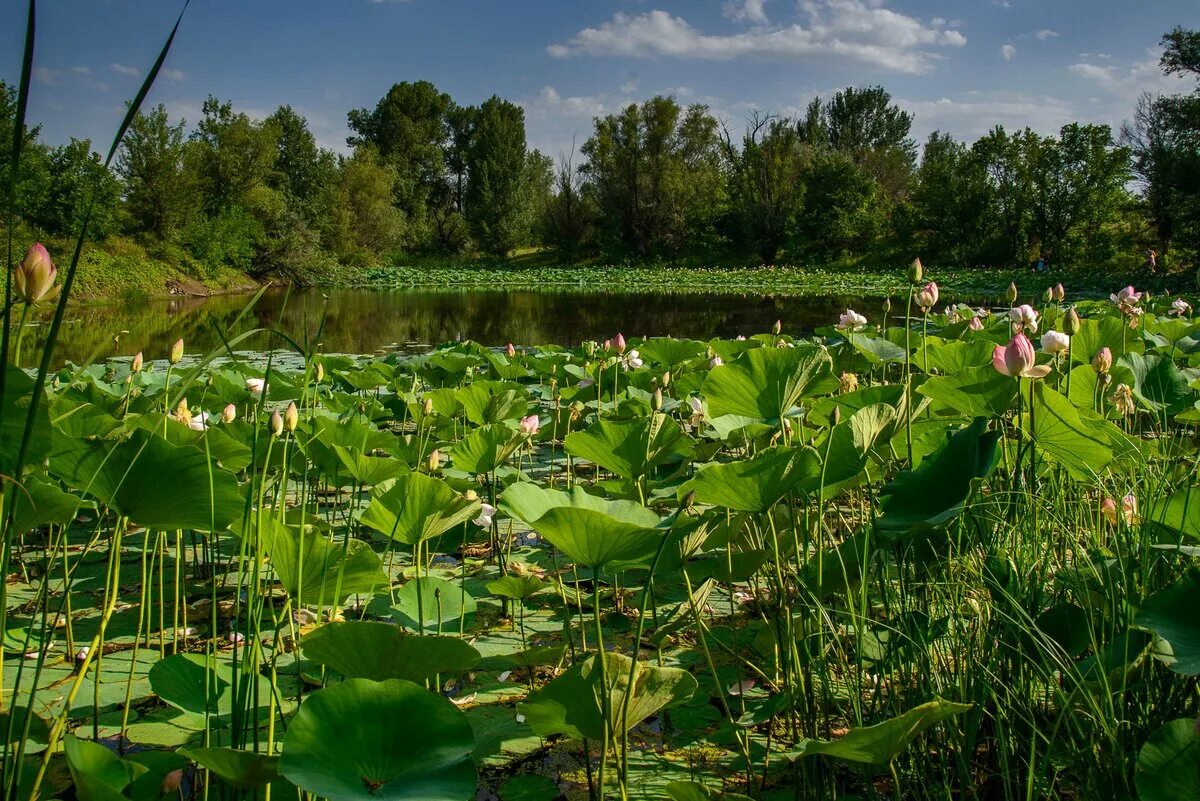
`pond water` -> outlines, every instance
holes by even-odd
[[[441,291],[329,289],[296,291],[268,290],[235,328],[234,322],[252,299],[251,294],[81,305],[70,307],[59,339],[58,360],[82,361],[143,351],[147,360],[164,358],[174,340],[184,337],[189,353],[207,352],[227,337],[255,327],[279,329],[298,342],[315,341],[322,318],[321,351],[331,353],[415,352],[443,342],[471,339],[492,347],[508,343],[574,345],[589,339],[601,340],[622,331],[626,336],[725,337],[766,332],[778,318],[788,333],[800,333],[833,323],[848,306],[876,321],[881,313],[882,299],[842,296],[802,297],[725,293],[711,293],[445,290]],[[278,337],[262,333],[238,344],[237,350],[262,350],[282,346]],[[42,324],[27,333],[25,351],[45,338],[47,326]]]

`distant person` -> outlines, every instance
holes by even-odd
[[[1041,273],[1046,271],[1047,268],[1044,256],[1039,256],[1036,262],[1035,267],[1035,272]]]
[[[1145,253],[1146,259],[1146,264],[1152,274],[1157,271],[1157,252],[1152,248],[1148,248]]]

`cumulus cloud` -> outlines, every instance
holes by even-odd
[[[160,74],[166,79],[175,82],[182,82],[185,78],[185,74],[182,70],[166,68],[162,70]]]
[[[1042,29],[1037,31],[1033,34],[1039,41],[1047,41],[1048,39],[1060,36],[1059,32],[1049,29]]]
[[[1044,135],[1056,133],[1062,126],[1082,118],[1079,110],[1069,101],[1051,96],[1035,95],[1020,93],[993,93],[975,92],[953,98],[944,96],[935,100],[917,100],[898,98],[897,104],[914,114],[913,136],[921,142],[933,130],[946,131],[961,139],[970,142],[984,135],[996,125],[1002,125],[1009,130],[1019,130],[1028,127]]]
[[[962,47],[967,39],[942,19],[926,21],[886,8],[874,0],[801,0],[800,9],[807,22],[728,34],[705,34],[683,18],[658,9],[637,15],[618,13],[601,25],[581,30],[564,43],[555,43],[546,48],[552,56],[563,58],[575,55],[614,56],[657,56],[688,59],[729,60],[745,56],[791,60],[835,57],[901,73],[927,73],[941,56],[934,48]]]
[[[1100,65],[1089,61],[1072,63],[1068,68],[1069,72],[1095,85],[1106,92],[1115,100],[1131,106],[1141,92],[1162,93],[1186,92],[1193,86],[1189,80],[1181,76],[1169,76],[1163,74],[1159,65],[1161,50],[1153,49],[1148,51],[1145,59],[1120,66],[1109,64]]]
[[[1005,61],[1011,61],[1017,51],[1016,47],[1011,44],[1005,44],[1000,48],[1000,52]]]
[[[35,81],[41,84],[53,86],[58,85],[62,74],[61,71],[44,67],[35,67],[32,74]]]
[[[760,25],[766,25],[769,21],[765,11],[765,0],[729,0],[724,4],[723,14],[736,22],[745,22]]]
[[[114,63],[109,66],[111,71],[120,75],[135,77],[141,74],[139,67],[126,65],[119,63]]]

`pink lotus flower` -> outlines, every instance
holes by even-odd
[[[473,524],[486,529],[491,527],[493,519],[497,511],[495,507],[485,502],[481,504],[480,515],[472,521]]]
[[[722,366],[723,362],[722,358],[719,355],[715,355],[709,360],[708,364],[710,368],[714,368]]]
[[[1120,518],[1130,525],[1140,521],[1136,496],[1128,494],[1122,498],[1121,505]],[[1118,521],[1117,503],[1111,498],[1105,498],[1101,505],[1101,512],[1109,522],[1115,525]]]
[[[1012,329],[1014,334],[1023,332],[1036,333],[1038,326],[1039,313],[1033,307],[1027,304],[1010,309],[1009,316],[1012,323]]]
[[[1177,316],[1185,316],[1190,315],[1192,308],[1186,301],[1181,298],[1177,298],[1172,302],[1169,314]]]
[[[516,350],[514,345],[511,342],[506,345],[505,351],[507,358],[514,358],[516,354]]]
[[[983,331],[984,326],[980,317],[976,316],[969,321],[968,328],[973,331]]]
[[[1052,297],[1054,301],[1061,303],[1065,298],[1065,290],[1062,284],[1058,283],[1052,289]]]
[[[519,429],[522,434],[528,436],[532,436],[537,434],[540,426],[540,422],[539,418],[536,414],[532,414],[523,418],[519,422]]]
[[[44,246],[40,243],[35,243],[28,250],[23,260],[14,270],[13,281],[15,294],[29,304],[37,303],[51,290],[56,278],[57,270]]]
[[[840,315],[839,320],[836,326],[837,330],[855,330],[867,324],[867,319],[862,315],[851,309],[848,309]]]
[[[1120,290],[1116,293],[1110,295],[1110,299],[1124,314],[1131,315],[1141,313],[1137,306],[1143,297],[1143,293],[1137,292],[1131,284]]]
[[[932,308],[937,304],[939,294],[938,285],[934,282],[929,282],[921,289],[917,295],[917,301],[923,312],[927,311]]]
[[[257,399],[261,397],[265,391],[270,390],[264,379],[260,378],[249,378],[245,380],[245,387],[252,397]]]
[[[623,354],[626,348],[626,340],[622,333],[618,333],[612,341],[613,346],[616,350],[618,354]]]
[[[1050,367],[1046,365],[1035,365],[1036,354],[1032,344],[1023,333],[1018,333],[1007,346],[996,346],[993,352],[993,366],[1001,374],[1012,377],[1038,379],[1045,377],[1050,371]]]

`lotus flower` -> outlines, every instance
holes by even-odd
[[[622,364],[625,370],[631,370],[639,368],[643,365],[644,361],[640,358],[639,353],[636,349],[632,349],[624,353],[622,360]]]
[[[612,345],[616,350],[618,354],[624,354],[626,347],[626,340],[622,333],[618,333],[612,340]]]
[[[840,315],[836,328],[839,330],[856,330],[867,324],[867,318],[851,309],[847,309],[844,313]]]
[[[204,431],[208,429],[210,416],[208,412],[200,412],[199,414],[192,416],[186,421],[189,428],[195,431]]]
[[[722,366],[723,362],[722,358],[719,355],[715,355],[709,360],[708,365],[710,369]]]
[[[1012,329],[1014,334],[1026,332],[1036,333],[1038,326],[1038,322],[1039,316],[1037,311],[1027,304],[1023,304],[1015,308],[1010,309],[1009,316],[1012,323]]]
[[[506,356],[510,359],[516,357],[516,350],[514,345],[511,342],[506,345],[505,352]]]
[[[1116,293],[1110,295],[1110,300],[1119,308],[1122,313],[1131,316],[1142,313],[1138,306],[1143,297],[1143,293],[1137,292],[1131,284],[1120,290]]]
[[[519,422],[519,429],[522,434],[526,436],[533,436],[537,434],[540,426],[540,421],[538,415],[534,414],[522,418]]]
[[[968,328],[973,331],[983,331],[984,326],[980,317],[976,316],[969,321]]]
[[[269,419],[269,429],[271,434],[276,437],[280,436],[283,432],[284,425],[282,417],[278,410],[274,410]]]
[[[839,392],[844,393],[848,393],[856,391],[859,386],[859,381],[857,375],[851,372],[842,372],[839,378]]]
[[[15,293],[28,304],[34,304],[41,300],[52,288],[56,278],[57,270],[44,246],[35,242],[28,250],[23,260],[14,270],[13,281]]]
[[[1068,352],[1070,345],[1070,338],[1067,334],[1052,330],[1048,330],[1043,335],[1041,341],[1041,347],[1043,352],[1056,356]]]
[[[269,384],[268,386],[263,378],[249,378],[245,380],[245,386],[251,396],[257,399],[261,398],[264,392],[269,391]]]
[[[1136,411],[1136,407],[1131,388],[1125,384],[1119,384],[1115,389],[1109,398],[1118,414],[1125,416],[1133,415]]]
[[[688,401],[689,407],[691,411],[691,415],[688,422],[693,426],[698,426],[702,424],[704,420],[704,409],[703,402],[698,396],[689,396]]]
[[[1113,355],[1111,351],[1108,347],[1102,347],[1094,356],[1091,362],[1091,366],[1097,374],[1104,375],[1110,372],[1113,362]]]
[[[934,282],[929,282],[921,289],[917,295],[917,301],[923,312],[926,312],[937,304],[939,294],[938,285]]]
[[[993,366],[1001,374],[1012,377],[1038,379],[1045,377],[1050,371],[1050,367],[1046,365],[1035,365],[1036,356],[1032,343],[1023,333],[1018,333],[1007,346],[996,346],[993,352]]]
[[[1192,308],[1186,301],[1181,298],[1177,298],[1172,302],[1169,314],[1177,316],[1186,316],[1190,315]]]
[[[480,515],[472,521],[476,525],[482,528],[488,529],[492,527],[493,518],[497,511],[495,507],[487,503],[482,503],[481,508]]]
[[[230,424],[236,419],[237,413],[236,406],[232,403],[228,403],[223,409],[221,418],[223,423]]]
[[[1133,494],[1128,494],[1122,498],[1120,516],[1129,526],[1139,521],[1137,499]],[[1111,498],[1105,498],[1101,505],[1101,512],[1109,522],[1115,525],[1118,521],[1117,503]]]
[[[130,369],[131,373],[137,373],[141,371],[143,367],[143,355],[141,351],[138,351],[131,360]]]

